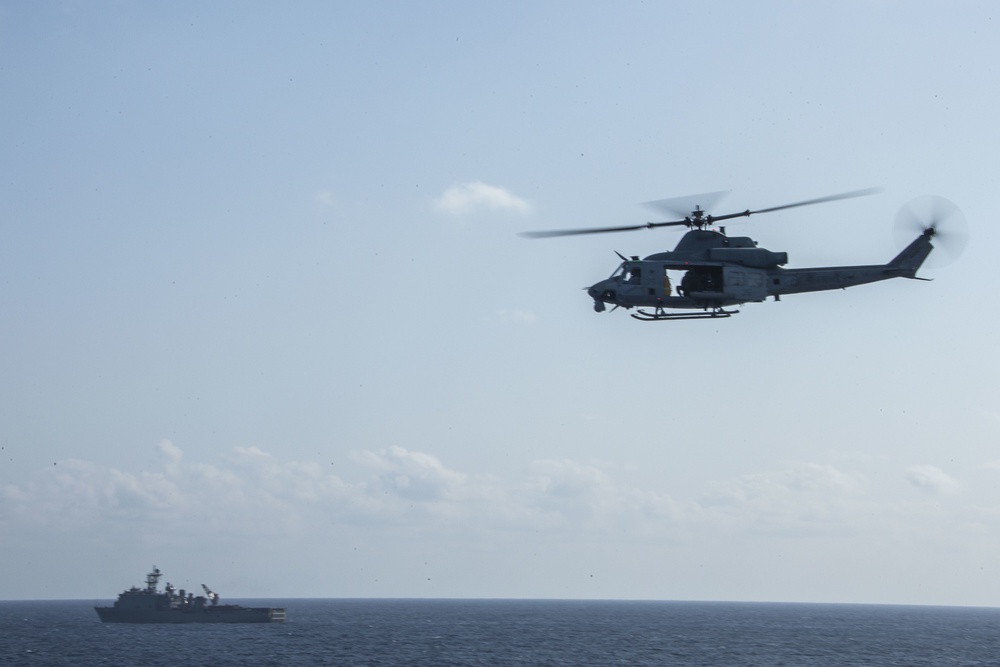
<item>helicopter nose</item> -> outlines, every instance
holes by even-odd
[[[608,285],[606,281],[602,281],[593,285],[587,289],[588,294],[595,302],[595,308],[599,305],[603,307],[604,302],[614,303],[616,298],[616,291]]]

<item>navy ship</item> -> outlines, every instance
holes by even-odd
[[[153,571],[147,574],[145,590],[134,586],[119,595],[112,607],[94,607],[103,623],[136,623],[141,624],[164,623],[284,623],[286,609],[261,607],[249,608],[238,605],[219,605],[219,596],[203,584],[204,596],[187,593],[182,589],[178,591],[168,582],[164,591],[158,590],[158,583],[162,573],[154,566]]]

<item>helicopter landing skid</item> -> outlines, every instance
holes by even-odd
[[[722,308],[716,308],[709,312],[695,313],[675,313],[667,312],[662,308],[658,308],[653,312],[640,310],[636,313],[631,314],[632,318],[642,321],[688,320],[693,319],[704,319],[727,318],[740,312],[739,310],[725,310]]]

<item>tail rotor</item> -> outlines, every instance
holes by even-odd
[[[946,198],[934,195],[926,195],[912,200],[903,206],[896,215],[894,226],[894,235],[900,246],[910,242],[915,234],[923,234],[932,238],[934,247],[941,252],[931,254],[927,262],[928,266],[939,268],[954,262],[964,251],[967,245],[969,233],[967,220],[958,207]]]

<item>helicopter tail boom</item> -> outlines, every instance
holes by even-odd
[[[917,277],[916,273],[934,248],[931,239],[934,234],[925,232],[914,240],[887,264],[858,266],[823,267],[796,269],[774,269],[769,273],[772,283],[767,290],[770,296],[838,289],[895,278],[922,279]]]

